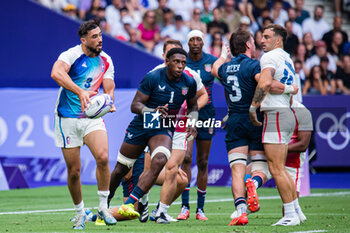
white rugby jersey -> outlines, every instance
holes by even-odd
[[[275,49],[268,52],[263,55],[260,61],[261,70],[270,67],[275,69],[275,73],[272,79],[279,81],[284,84],[289,85],[293,84],[293,80],[295,79],[295,70],[293,61],[291,59],[289,54],[279,47]],[[275,94],[267,93],[264,100],[261,104],[261,111],[275,110],[277,108],[290,107],[290,98],[292,94]]]

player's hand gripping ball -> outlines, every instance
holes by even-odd
[[[111,108],[113,104],[113,100],[110,95],[106,94],[100,94],[102,95],[98,95],[91,98],[91,104],[88,104],[88,108],[86,109],[85,109],[84,113],[86,117],[95,119],[103,116],[110,111]]]

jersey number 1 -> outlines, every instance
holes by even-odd
[[[174,93],[174,91],[171,91],[171,96],[169,102],[169,103],[173,103]]]
[[[229,97],[231,102],[235,102],[239,101],[242,97],[241,93],[241,89],[240,89],[238,80],[237,76],[233,75],[231,75],[227,77],[227,84],[231,84],[229,83],[232,82],[232,91],[235,92],[235,97],[233,94],[229,94]]]

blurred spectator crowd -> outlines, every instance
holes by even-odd
[[[105,32],[118,39],[129,43],[134,46],[152,53],[156,56],[162,57],[164,42],[170,38],[179,40],[187,49],[186,36],[190,30],[198,29],[206,33],[203,50],[216,56],[220,56],[222,41],[227,42],[232,32],[239,28],[250,31],[254,37],[256,45],[255,59],[259,59],[264,53],[261,48],[262,28],[271,23],[279,24],[285,27],[287,31],[287,38],[285,44],[285,49],[291,56],[295,64],[295,71],[301,82],[302,93],[312,95],[341,94],[350,94],[350,43],[348,39],[348,33],[342,29],[342,23],[341,11],[350,10],[350,0],[335,0],[335,15],[332,26],[323,19],[324,5],[316,5],[312,13],[304,9],[304,0],[175,0],[36,0],[51,9],[62,13],[73,19],[83,21],[94,19],[100,22],[100,26]]]

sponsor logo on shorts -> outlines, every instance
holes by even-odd
[[[70,142],[70,137],[68,136],[67,135],[66,140],[66,141],[69,146]]]

